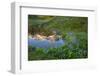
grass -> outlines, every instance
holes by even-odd
[[[34,60],[44,60],[59,59],[74,59],[83,58],[87,58],[88,57],[87,42],[87,38],[86,34],[82,32],[83,33],[80,33],[76,34],[76,35],[78,39],[78,43],[73,43],[73,36],[66,36],[67,43],[68,41],[69,43],[57,48],[50,48],[46,51],[42,48],[38,48],[31,46],[29,46],[28,51],[29,51],[28,54],[28,60],[31,60],[29,61]],[[72,47],[69,47],[70,44]]]
[[[41,48],[37,48],[33,46],[28,46],[28,59],[29,61],[34,60],[44,60],[61,59],[70,59],[87,58],[88,56],[88,36],[87,38],[88,34],[88,18],[86,17],[80,17],[58,16],[50,16],[34,15],[29,15],[28,18],[28,33],[34,35],[38,33],[38,34],[42,32],[42,33],[44,36],[48,36],[52,35],[53,32],[51,31],[55,31],[59,34],[57,35],[61,35],[61,36],[64,40],[65,41],[65,45],[62,46],[57,48],[49,48],[46,52],[45,49]]]

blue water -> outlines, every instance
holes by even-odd
[[[38,40],[30,38],[28,40],[28,45],[33,46],[38,48],[42,48],[46,49],[51,48],[55,48],[65,45],[65,43],[63,39],[55,40],[57,41],[52,42],[49,40]],[[78,40],[74,34],[75,33],[69,32],[67,34],[68,37],[71,37],[71,42],[69,43],[68,41],[67,43],[68,39],[66,39],[67,41],[66,42],[66,47],[71,48],[73,48],[73,45],[79,45],[79,41]]]
[[[61,39],[56,41],[52,42],[49,40],[40,40],[30,39],[29,37],[28,41],[28,45],[34,46],[40,48],[54,48],[52,47],[56,48],[65,44],[64,42],[65,41]]]

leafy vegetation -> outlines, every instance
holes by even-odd
[[[88,18],[86,17],[77,17],[61,16],[50,16],[34,15],[29,15],[28,18],[28,34],[30,35],[41,34],[45,36],[53,35],[53,31],[56,31],[57,36],[60,35],[63,40],[64,40],[65,44],[59,47],[55,47],[46,49],[37,47],[30,45],[28,45],[28,60],[44,60],[61,59],[72,59],[83,58],[87,58],[88,56],[88,42],[87,38],[88,40],[87,34],[88,36]]]

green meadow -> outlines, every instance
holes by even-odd
[[[81,17],[65,16],[54,16],[38,15],[28,15],[28,59],[29,61],[36,60],[47,60],[64,59],[79,59],[88,58],[88,17]]]

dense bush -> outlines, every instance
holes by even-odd
[[[87,45],[87,38],[86,34],[82,32],[83,33],[78,33],[76,34],[73,33],[74,35],[70,35],[68,37],[68,33],[65,37],[65,39],[67,42],[65,43],[68,43],[60,47],[56,48],[50,48],[46,50],[47,49],[40,48],[36,48],[33,46],[29,46],[28,49],[29,53],[28,51],[29,60],[41,60],[56,59],[70,59],[83,58],[87,58],[88,51],[86,50],[88,50]],[[74,36],[75,34],[76,37],[77,42],[74,41]]]

